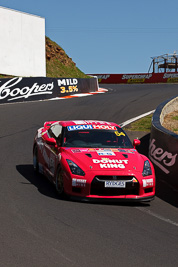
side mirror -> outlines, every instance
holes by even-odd
[[[56,144],[56,140],[53,138],[48,138],[46,141],[47,144],[55,146]]]
[[[55,146],[56,145],[56,141],[55,138],[49,138],[45,133],[42,137],[47,144]]]
[[[138,147],[141,143],[142,142],[138,139],[134,139],[133,141],[133,145],[135,149],[137,145]]]

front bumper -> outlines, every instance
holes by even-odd
[[[152,185],[148,183],[142,183],[147,177],[142,177],[141,173],[137,172],[137,173],[116,172],[110,171],[112,172],[107,172],[107,177],[105,172],[93,172],[88,173],[83,177],[72,176],[71,179],[72,180],[70,184],[68,184],[68,189],[66,193],[71,196],[77,197],[81,200],[87,201],[85,200],[94,201],[98,200],[115,201],[138,202],[149,201],[153,200],[155,195],[155,179],[154,175],[148,177],[148,179],[153,181]],[[112,180],[112,176],[114,181],[124,181],[126,185],[125,188],[119,188],[115,187],[111,188],[106,188],[105,181]],[[139,182],[133,182],[134,178]]]

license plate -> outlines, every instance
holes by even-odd
[[[126,186],[125,181],[105,181],[105,187],[114,188],[125,188]]]

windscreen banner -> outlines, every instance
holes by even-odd
[[[48,78],[42,77],[30,78],[14,77],[16,78],[0,79],[0,104],[5,103],[12,103],[17,102],[32,101],[49,99],[61,97],[78,94],[98,91],[98,81],[96,77],[94,78],[82,79],[84,78]]]
[[[178,82],[178,73],[174,73],[176,72],[172,73],[152,73],[124,74],[89,74],[91,75],[99,77],[98,78],[99,83],[106,84],[126,84],[145,83],[174,83]]]

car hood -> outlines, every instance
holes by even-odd
[[[70,159],[85,171],[122,171],[141,172],[143,171],[144,157],[144,156],[138,153],[136,149],[105,149],[85,148],[64,148],[63,151],[63,155],[66,159]]]

